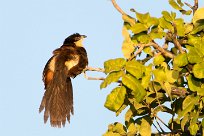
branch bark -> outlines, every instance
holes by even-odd
[[[122,15],[126,15],[126,14],[117,4],[115,0],[111,0],[111,1],[113,5]]]

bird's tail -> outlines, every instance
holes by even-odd
[[[70,123],[70,113],[74,114],[73,105],[73,93],[71,79],[67,77],[66,71],[64,67],[59,67],[59,69],[56,69],[54,73],[53,78],[47,86],[45,91],[39,110],[40,113],[45,107],[44,116],[44,122],[45,124],[50,116],[50,122],[51,126],[56,127],[66,126],[65,125],[67,119]]]

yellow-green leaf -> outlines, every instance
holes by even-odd
[[[173,63],[174,66],[180,67],[184,66],[188,64],[187,54],[185,53],[181,54],[180,54],[175,57]]]
[[[202,85],[201,81],[200,81],[195,78],[190,74],[187,78],[189,88],[191,89],[189,90],[196,92],[194,91],[200,92],[201,90],[201,85]]]
[[[137,102],[141,102],[146,95],[146,92],[140,82],[134,77],[129,74],[127,74],[123,76],[122,79],[122,83],[130,89],[132,90],[132,94],[133,94],[135,99],[136,99]]]
[[[174,1],[176,0],[169,0],[169,3],[174,9],[179,10],[184,10]]]
[[[162,11],[162,15],[163,15],[165,20],[171,22],[173,20],[170,14],[171,13],[169,13],[166,11]]]
[[[140,131],[140,135],[143,136],[151,136],[151,126],[149,122],[148,122],[144,119],[142,119],[141,122],[140,130],[138,131]]]
[[[148,29],[144,24],[140,23],[137,23],[130,28],[134,34],[137,34],[144,31],[147,31]]]
[[[153,61],[154,65],[158,65],[162,63],[165,59],[163,56],[164,55],[159,54],[161,55],[158,55],[155,57]]]
[[[108,73],[115,71],[119,71],[124,67],[126,62],[124,58],[119,58],[115,59],[111,59],[107,61],[104,62],[105,73],[107,74]]]
[[[200,62],[202,63],[198,63],[193,66],[193,73],[196,78],[204,78],[204,62]]]
[[[117,82],[123,74],[123,71],[117,71],[115,72],[111,72],[105,79],[101,84],[100,86],[101,90],[102,88],[106,88],[107,86],[113,82]]]
[[[189,51],[187,55],[188,59],[189,62],[192,63],[198,63],[203,61],[202,56],[200,56],[200,51],[194,47],[186,45],[187,50]]]
[[[143,23],[147,23],[148,19],[150,18],[150,14],[148,13],[143,14],[138,12],[136,12],[136,16],[139,21],[139,22]]]
[[[123,54],[126,59],[130,58],[131,54],[135,49],[134,44],[131,39],[130,36],[130,35],[126,27],[124,26],[122,30],[122,34],[124,38],[124,40],[122,46],[122,50]]]
[[[124,102],[126,93],[126,91],[125,87],[121,86],[122,87],[117,87],[114,89],[113,89],[111,93],[107,96],[106,101],[104,106],[110,110],[115,112],[121,107]]]
[[[203,22],[204,20],[204,8],[200,8],[197,10],[196,11],[193,17],[193,24],[196,25],[197,25],[198,22],[202,20]]]
[[[120,134],[121,135],[126,135],[126,132],[124,128],[126,128],[120,123],[116,122],[114,127],[113,128],[113,132],[116,132]]]
[[[128,62],[127,61],[125,68],[129,73],[133,75],[138,79],[142,77],[144,72],[145,72],[145,66],[142,65],[142,64],[135,60],[133,60]]]

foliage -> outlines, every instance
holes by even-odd
[[[148,13],[139,13],[132,9],[131,11],[135,14],[135,18],[125,14],[121,15],[124,21],[124,25],[122,32],[124,39],[122,50],[125,58],[119,58],[108,60],[104,63],[105,74],[107,74],[107,76],[101,84],[101,89],[106,87],[113,83],[118,83],[117,85],[106,98],[105,107],[119,115],[122,111],[126,111],[124,124],[117,122],[110,124],[107,131],[103,136],[132,136],[137,135],[146,136],[162,134],[173,135],[203,135],[204,129],[204,43],[204,8],[198,8],[198,10],[190,6],[193,9],[187,10],[183,9],[184,3],[180,0],[169,0],[169,4],[175,9],[179,11],[178,13],[166,11],[162,11],[161,17],[153,17]],[[182,18],[178,18],[176,14],[192,15],[192,22],[188,23]],[[163,121],[159,118],[158,113],[170,114],[171,118],[168,122]],[[157,124],[161,124],[165,125],[167,132]],[[160,40],[160,43],[164,42],[162,46],[155,42]],[[153,132],[152,129],[154,126],[158,132]]]

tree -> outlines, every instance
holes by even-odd
[[[170,0],[168,1],[171,6],[178,11],[178,13],[165,11],[162,11],[162,17],[153,17],[148,13],[140,13],[133,9],[130,10],[136,15],[136,19],[126,14],[117,4],[114,0],[112,0],[112,3],[117,10],[121,13],[124,24],[122,31],[124,37],[124,41],[122,47],[124,58],[111,59],[104,62],[104,69],[99,69],[87,68],[87,70],[92,70],[104,72],[107,76],[106,78],[97,78],[103,81],[100,86],[101,89],[106,87],[112,83],[117,83],[116,87],[113,89],[107,97],[105,103],[106,108],[116,113],[116,116],[126,109],[125,120],[124,124],[117,122],[109,125],[107,131],[103,136],[132,136],[139,135],[143,136],[158,135],[204,135],[204,64],[204,8],[198,8],[198,0],[194,0],[194,5],[192,6],[188,3],[177,0]],[[182,18],[177,18],[177,14],[192,15],[192,22],[188,23]],[[169,114],[171,117],[167,123],[159,117],[158,113]],[[189,10],[183,8],[184,4],[188,6]],[[157,131],[153,132],[152,130],[153,126]],[[155,41],[159,39],[159,43]],[[164,131],[164,126],[166,127]]]

